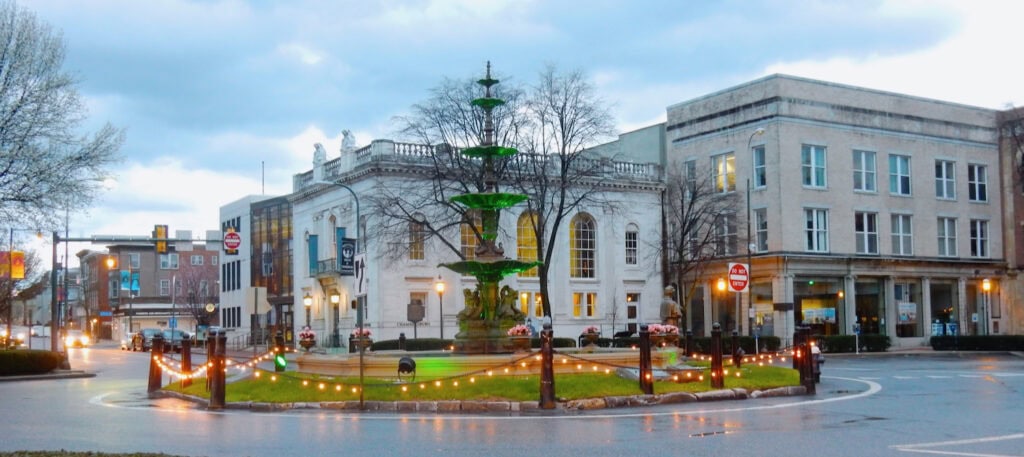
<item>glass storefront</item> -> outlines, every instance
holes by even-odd
[[[896,337],[918,337],[922,336],[922,300],[920,283],[915,280],[897,279],[894,284],[894,296],[897,315],[896,330]]]
[[[754,329],[759,331],[761,336],[774,336],[774,322],[773,305],[772,286],[771,282],[753,283],[751,288],[753,302],[754,316]]]
[[[884,280],[876,278],[868,278],[866,279],[858,279],[855,284],[855,314],[860,327],[861,334],[885,334],[884,319]]]
[[[960,308],[956,291],[956,281],[931,281],[930,288],[931,335],[935,336],[946,335],[958,334],[956,310]]]
[[[812,335],[835,335],[840,334],[843,313],[840,306],[842,285],[842,278],[827,278],[795,277],[794,282],[794,295],[795,317],[797,324],[810,326]]]

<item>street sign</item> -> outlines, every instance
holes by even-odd
[[[229,251],[235,251],[240,247],[241,243],[241,235],[237,232],[229,231],[224,234],[224,239],[223,241],[225,249]]]
[[[366,253],[362,253],[355,256],[353,264],[356,296],[362,295],[367,293],[368,286],[366,276]]]
[[[737,292],[745,292],[749,284],[749,272],[747,264],[735,263],[729,263],[728,280],[728,286],[730,291]]]

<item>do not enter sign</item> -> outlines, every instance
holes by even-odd
[[[224,239],[223,241],[225,249],[231,251],[237,250],[241,244],[241,237],[239,233],[235,232],[228,232],[224,234]]]
[[[730,291],[737,292],[744,292],[747,290],[749,283],[749,272],[747,264],[737,263],[729,263],[728,280],[728,286]]]

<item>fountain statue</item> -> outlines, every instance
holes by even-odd
[[[485,115],[483,144],[461,150],[461,155],[482,159],[484,184],[483,192],[452,196],[451,201],[480,212],[482,227],[475,260],[446,263],[439,265],[464,275],[477,277],[476,291],[464,290],[466,297],[466,308],[458,314],[459,332],[455,335],[454,352],[468,354],[502,353],[515,351],[506,331],[514,325],[522,322],[525,315],[515,307],[517,292],[506,286],[499,291],[498,285],[505,276],[528,270],[540,264],[540,262],[525,262],[506,258],[502,246],[496,243],[501,209],[513,206],[527,200],[527,195],[498,192],[494,159],[518,154],[517,149],[495,145],[492,110],[505,102],[501,99],[491,97],[491,87],[500,81],[491,78],[490,65],[488,61],[485,79],[476,81],[485,88],[484,97],[473,100],[471,104],[483,110]]]

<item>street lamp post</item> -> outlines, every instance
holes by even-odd
[[[720,277],[717,281],[716,286],[717,289],[721,292],[725,292],[727,287],[725,280],[725,279]]]
[[[305,326],[308,327],[310,326],[311,316],[311,308],[313,300],[311,296],[307,291],[303,298],[303,303],[305,310]]]
[[[339,306],[340,300],[340,295],[335,291],[329,296],[330,302],[332,304],[333,318],[332,341],[332,347],[340,347],[340,310]]]
[[[748,243],[747,250],[747,261],[748,283],[747,287],[748,299],[748,307],[753,308],[752,279],[752,251],[758,247],[752,238],[751,225],[752,212],[751,209],[751,178],[754,174],[754,156],[751,147],[752,141],[754,137],[765,133],[765,128],[758,128],[749,136],[746,149],[751,158],[750,160],[751,166],[746,182],[747,238]],[[750,334],[753,323],[752,316],[748,325],[748,337]],[[737,307],[737,323],[740,319],[738,305]]]
[[[445,285],[443,281],[441,276],[439,275],[435,288],[437,292],[439,299],[440,330],[440,337],[443,341],[444,337],[444,329],[443,306],[443,296],[445,289]]]
[[[991,282],[987,277],[982,282],[982,288],[983,292],[982,299],[982,310],[981,314],[983,332],[984,336],[989,334],[990,299]]]

